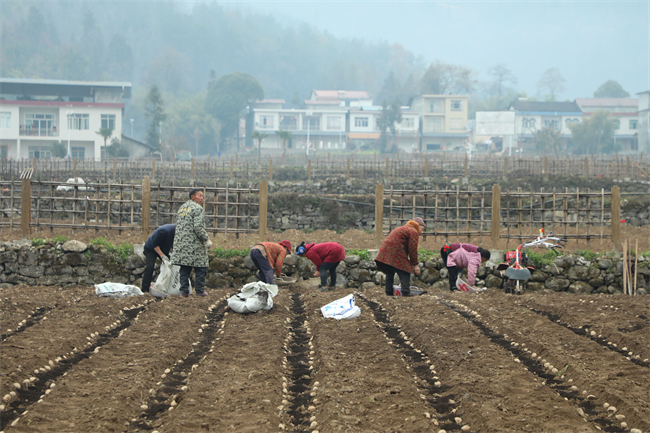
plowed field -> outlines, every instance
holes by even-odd
[[[0,430],[7,432],[228,432],[454,432],[597,432],[650,431],[650,307],[647,297],[599,296],[541,293],[512,296],[496,291],[475,294],[437,293],[409,298],[387,298],[379,286],[356,294],[361,317],[341,322],[321,317],[320,307],[353,291],[316,292],[305,281],[279,291],[273,310],[242,316],[227,309],[224,291],[212,291],[208,298],[154,300],[151,296],[116,300],[95,297],[91,288],[14,287],[2,290],[1,357],[2,416]]]

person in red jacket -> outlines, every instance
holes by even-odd
[[[287,254],[291,254],[291,244],[287,239],[278,243],[270,242],[263,242],[255,244],[251,249],[251,259],[258,269],[258,279],[263,282],[269,284],[273,284],[273,269],[275,272],[276,276],[280,276],[282,271],[283,262]]]
[[[471,244],[455,243],[443,245],[440,251],[442,260],[448,271],[450,291],[458,290],[456,285],[459,269],[467,269],[468,277],[468,284],[472,287],[475,283],[475,278],[480,265],[490,259],[491,255],[489,251]]]
[[[411,272],[418,276],[420,272],[417,248],[418,250],[419,237],[426,226],[422,218],[417,217],[413,220],[407,222],[404,226],[396,228],[386,237],[380,246],[379,252],[375,260],[378,269],[385,273],[386,277],[386,281],[385,292],[387,296],[394,296],[393,287],[395,272],[399,276],[401,287],[402,296],[408,296],[410,293],[410,286]]]
[[[335,242],[328,242],[316,244],[302,242],[296,249],[296,255],[304,255],[312,261],[318,270],[315,275],[321,277],[321,283],[318,288],[323,291],[334,290],[336,285],[337,276],[336,269],[341,261],[345,259],[345,250],[341,245]],[[328,277],[328,270],[330,275],[330,287],[326,289]]]

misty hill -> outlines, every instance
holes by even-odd
[[[377,95],[391,70],[400,81],[406,80],[411,73],[421,73],[424,62],[398,44],[370,43],[355,39],[338,39],[305,25],[295,28],[268,15],[227,10],[215,3],[196,3],[191,9],[180,3],[156,2],[64,2],[14,3],[4,2],[2,6],[2,34],[0,74],[5,77],[51,78],[55,79],[131,81],[136,87],[147,87],[156,82],[165,93],[192,93],[205,90],[211,69],[219,76],[236,71],[247,72],[259,79],[268,98],[283,98],[289,102],[307,98],[313,88],[365,90]]]

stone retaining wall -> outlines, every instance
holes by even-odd
[[[0,288],[18,284],[51,286],[92,285],[109,281],[140,286],[145,264],[142,256],[135,254],[125,259],[118,257],[101,246],[89,245],[72,240],[61,245],[47,244],[35,248],[27,241],[0,244]],[[580,256],[564,255],[554,259],[553,263],[535,271],[527,286],[528,291],[547,289],[559,292],[617,294],[622,292],[622,261],[604,257],[589,262]],[[206,286],[211,289],[239,288],[246,283],[256,281],[256,270],[249,256],[224,259],[211,256]],[[378,271],[373,260],[361,260],[358,256],[348,256],[338,267],[338,285],[362,289],[374,285],[383,285],[385,275]],[[421,264],[422,273],[413,283],[429,290],[448,290],[447,271],[439,257]],[[504,256],[502,251],[492,251],[493,259],[478,270],[477,286],[503,288],[503,280],[495,268]],[[291,255],[285,259],[283,272],[301,279],[311,278],[315,270],[310,260]],[[650,288],[650,258],[640,256],[637,283],[638,294],[647,294]]]

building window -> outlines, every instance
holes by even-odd
[[[629,120],[629,129],[632,130],[636,130],[638,126],[638,120],[636,119],[633,119]]]
[[[331,130],[340,131],[341,129],[341,118],[339,117],[327,117],[327,130]]]
[[[368,127],[369,122],[369,118],[367,117],[356,117],[355,120],[355,127]]]
[[[462,111],[462,101],[460,100],[451,100],[451,111]]]
[[[523,121],[523,128],[527,128],[534,129],[536,128],[536,119],[532,118],[524,118]]]
[[[274,117],[272,116],[260,116],[259,119],[259,128],[262,129],[273,129],[274,125]]]
[[[101,117],[101,128],[108,128],[115,131],[115,127],[116,115],[108,114],[102,114]]]
[[[556,120],[544,120],[544,128],[548,128],[556,130],[560,129],[559,128],[559,122]]]
[[[442,149],[442,145],[441,144],[437,144],[427,143],[426,146],[426,150],[431,151],[436,150],[440,150]]]
[[[297,130],[298,128],[298,120],[297,116],[282,116],[280,119],[280,128],[281,130],[290,131]]]
[[[412,118],[404,118],[401,123],[401,126],[404,128],[414,128],[415,124],[414,119]]]
[[[5,129],[11,128],[11,112],[0,112],[0,128]]]
[[[89,130],[89,114],[83,114],[73,113],[68,116],[68,128],[75,130]]]
[[[48,145],[47,147],[43,146],[29,146],[28,151],[29,149],[29,158],[32,159],[50,159],[51,157],[51,149]]]
[[[25,114],[25,124],[21,128],[21,135],[51,136],[56,136],[56,128],[54,125],[54,114],[43,114],[31,113],[29,114]]]
[[[307,130],[308,129],[313,131],[318,130],[320,130],[320,117],[312,116],[304,116],[303,119],[303,130]]]
[[[430,117],[425,119],[425,132],[442,132],[443,130],[443,119],[438,117]]]
[[[435,99],[433,100],[429,100],[427,106],[429,114],[430,113],[444,113],[444,109],[443,100],[439,99]]]
[[[575,118],[573,119],[566,119],[565,122],[566,127],[570,127],[570,125],[575,123],[579,123],[579,120]]]
[[[455,130],[462,130],[463,128],[461,119],[450,119],[450,129]]]
[[[80,160],[85,159],[85,148],[83,147],[71,147],[71,157],[74,159]]]

